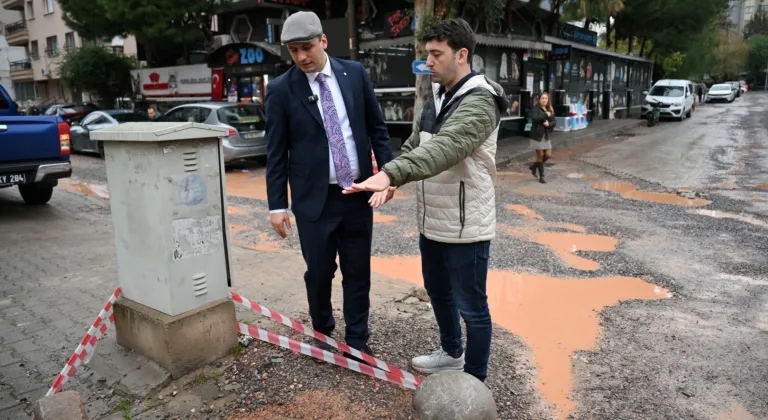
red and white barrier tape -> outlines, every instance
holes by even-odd
[[[114,322],[114,315],[112,309],[113,304],[121,294],[121,289],[119,286],[109,299],[104,307],[100,312],[71,357],[70,357],[65,366],[54,381],[46,396],[52,395],[60,391],[63,385],[69,378],[75,374],[76,370],[83,361],[88,362],[93,353],[98,341]]]
[[[294,340],[288,337],[280,335],[249,325],[238,323],[238,329],[241,334],[247,335],[272,344],[339,366],[379,379],[399,385],[409,389],[416,389],[417,385],[401,376],[388,372],[373,367],[318,348],[314,346]]]
[[[378,173],[378,167],[376,159],[372,148],[371,150],[371,156],[373,172],[374,175]]]
[[[358,358],[375,367],[390,374],[403,379],[413,385],[418,386],[422,382],[421,378],[400,369],[390,364],[337,341],[302,324],[286,316],[268,309],[241,296],[235,292],[230,290],[230,295],[233,301],[246,307],[264,316],[272,319],[296,331],[325,343],[333,347]]]

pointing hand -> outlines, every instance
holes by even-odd
[[[346,188],[343,192],[343,194],[350,194],[367,191],[376,192],[381,192],[386,190],[391,186],[391,181],[388,175],[384,171],[379,171],[377,174],[358,184],[354,184]]]

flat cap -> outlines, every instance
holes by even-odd
[[[320,19],[314,12],[309,12],[301,11],[290,15],[284,22],[281,34],[281,43],[284,45],[295,42],[307,42],[322,35],[323,31]]]

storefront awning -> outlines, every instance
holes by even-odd
[[[543,42],[532,37],[516,36],[511,37],[482,34],[476,34],[475,36],[477,44],[489,46],[543,51],[552,51],[552,45],[548,42]]]
[[[530,37],[517,36],[513,37],[499,36],[483,34],[475,34],[477,44],[482,45],[520,49],[527,49],[543,51],[551,51],[552,47],[550,43],[540,41]],[[406,36],[397,38],[360,41],[360,49],[364,51],[382,48],[387,48],[414,45],[414,36]]]
[[[359,44],[359,49],[365,51],[373,50],[380,48],[387,48],[414,45],[414,36],[405,36],[403,37],[362,41]]]
[[[545,36],[544,40],[552,44],[567,45],[575,49],[579,50],[627,60],[649,63],[653,63],[653,60],[642,57],[620,53],[586,45],[577,43],[562,39],[550,36]]]

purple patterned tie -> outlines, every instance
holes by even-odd
[[[354,180],[338,115],[336,109],[331,91],[327,83],[325,74],[321,73],[317,76],[320,88],[320,102],[322,107],[326,133],[330,144],[332,157],[336,174],[338,184],[343,188],[347,188],[353,184]]]

